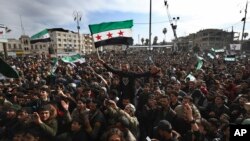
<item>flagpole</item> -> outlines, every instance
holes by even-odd
[[[98,59],[101,59],[99,53],[98,48],[96,49],[97,53]]]

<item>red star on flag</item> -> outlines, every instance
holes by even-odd
[[[112,33],[108,32],[110,33],[107,34],[108,38],[112,38]]]
[[[123,34],[124,32],[120,30],[119,33],[118,31],[119,36],[123,36]]]
[[[98,34],[96,37],[97,40],[101,40],[101,36]]]

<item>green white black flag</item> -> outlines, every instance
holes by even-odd
[[[97,48],[101,46],[110,45],[117,45],[121,44],[128,45],[132,45],[133,41],[132,36],[132,32],[133,20],[128,20],[124,21],[108,22],[97,24],[89,25],[89,28],[94,40],[95,46]]]
[[[61,58],[62,61],[66,63],[77,63],[77,62],[81,64],[86,62],[85,58],[81,57],[81,55],[79,54],[75,54],[77,55],[68,56]]]
[[[3,60],[0,58],[0,74],[1,74],[6,77],[11,78],[19,78],[19,76],[15,69],[14,69],[8,64]]]

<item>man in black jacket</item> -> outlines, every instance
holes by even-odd
[[[99,59],[99,62],[109,71],[119,76],[120,82],[120,92],[119,96],[121,102],[123,98],[129,98],[132,104],[134,104],[136,88],[135,90],[135,79],[137,78],[144,77],[148,77],[153,76],[159,72],[160,70],[158,67],[154,66],[153,65],[150,69],[150,71],[142,73],[138,73],[130,71],[129,72],[130,67],[128,63],[125,63],[121,65],[121,70],[115,69],[110,66],[107,64],[101,59]]]

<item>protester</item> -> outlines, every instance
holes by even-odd
[[[69,64],[59,60],[57,68],[53,71],[49,57],[36,56],[9,58],[5,60],[8,64],[15,67],[19,74],[19,78],[8,78],[0,80],[0,140],[19,140],[50,141],[59,139],[66,140],[84,140],[93,141],[98,140],[145,141],[146,137],[156,140],[178,140],[182,141],[215,140],[229,140],[229,124],[248,124],[250,115],[249,109],[250,91],[250,58],[239,58],[234,62],[225,61],[222,54],[218,54],[214,59],[209,58],[206,51],[198,53],[204,60],[202,68],[196,68],[197,58],[193,52],[179,52],[173,53],[166,51],[146,51],[127,48],[125,56],[124,51],[112,51],[100,52],[100,58],[97,57],[96,53],[85,55],[86,63]],[[23,130],[27,128],[31,130]]]

